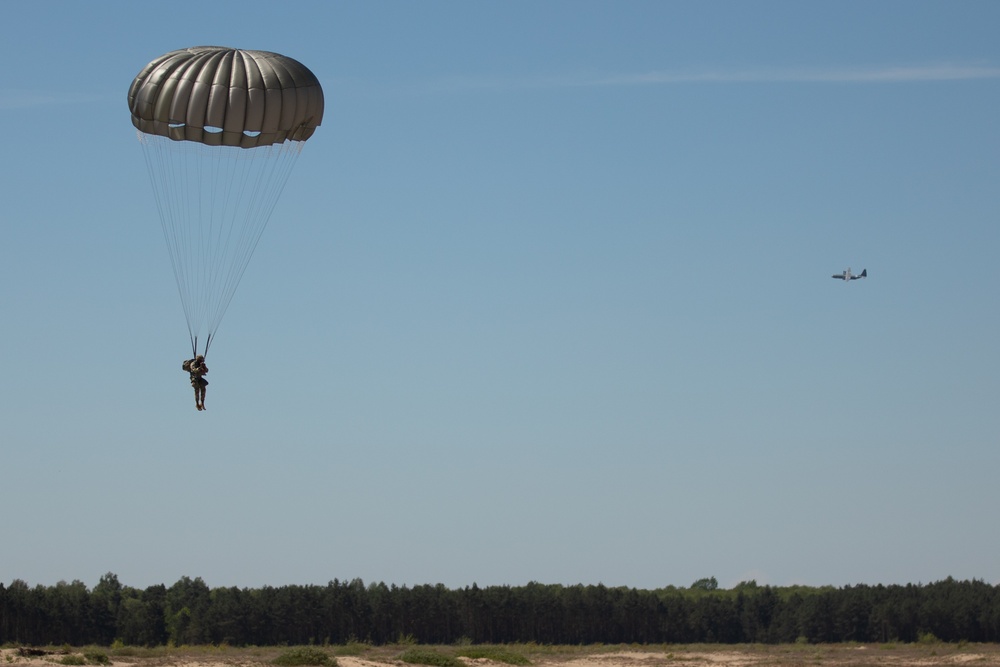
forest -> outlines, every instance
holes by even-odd
[[[0,644],[110,646],[117,642],[130,646],[229,644],[235,646],[267,646],[367,642],[378,645],[405,640],[427,644],[481,643],[612,644],[912,642],[928,640],[954,642],[1000,642],[1000,587],[979,580],[959,581],[951,578],[926,584],[825,587],[774,587],[745,581],[730,589],[720,589],[714,577],[700,579],[687,588],[669,587],[651,590],[593,585],[526,584],[450,589],[441,584],[405,586],[334,580],[325,585],[292,585],[258,588],[210,587],[200,578],[183,577],[169,587],[162,584],[140,589],[121,584],[115,574],[108,573],[91,589],[79,581],[31,586],[19,579],[0,587]]]

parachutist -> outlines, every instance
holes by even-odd
[[[182,369],[189,372],[191,385],[194,389],[195,395],[196,409],[200,411],[205,410],[204,402],[208,381],[203,378],[203,375],[208,373],[208,369],[203,355],[196,355],[195,359],[185,360],[182,364]]]

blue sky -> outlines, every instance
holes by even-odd
[[[951,576],[1000,583],[996,472],[1000,459],[997,254],[1000,168],[1000,4],[993,2],[315,2],[241,2],[5,2],[0,23],[0,118],[6,129],[0,162],[0,346],[7,352],[0,387],[1,506],[5,507],[0,582],[96,581],[107,571],[138,587],[200,575],[211,586],[264,586],[359,578],[403,585],[576,583],[653,588],[715,576],[725,588],[747,579],[775,585],[929,582]],[[181,363],[189,351],[186,327],[125,96],[130,82],[147,62],[168,50],[204,44],[276,51],[305,62],[325,86],[327,116],[307,144],[212,346],[206,413],[197,413]],[[829,278],[849,266],[871,277],[847,284]]]

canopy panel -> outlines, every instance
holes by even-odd
[[[178,141],[191,141],[208,145],[252,148],[290,141],[306,141],[321,123],[324,110],[324,99],[321,85],[310,70],[294,59],[272,52],[209,46],[200,46],[169,52],[150,62],[134,79],[127,95],[133,125],[141,132],[166,137]]]

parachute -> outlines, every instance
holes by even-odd
[[[206,354],[303,146],[323,120],[324,102],[323,90],[313,73],[298,61],[276,53],[207,46],[170,51],[147,64],[134,79],[127,94],[132,121],[143,150],[168,252],[187,322],[193,355],[197,355],[200,341]]]

